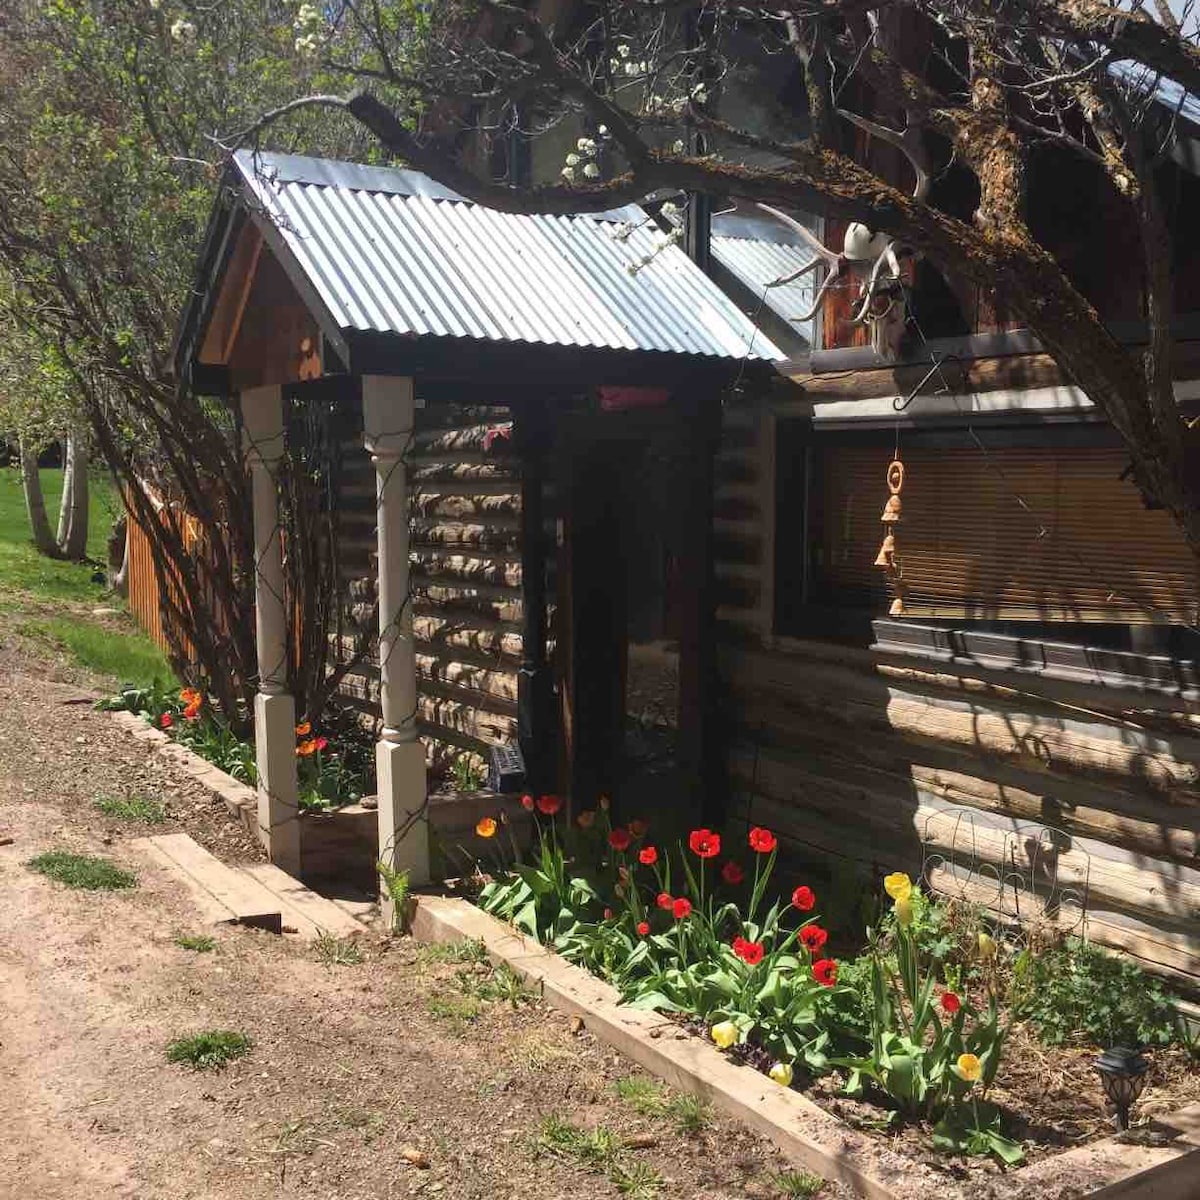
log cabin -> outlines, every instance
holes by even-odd
[[[1017,923],[1086,933],[1195,993],[1200,984],[1200,578],[1182,534],[1132,483],[1120,438],[1029,332],[1008,322],[987,297],[915,261],[906,263],[900,317],[885,330],[852,319],[857,293],[781,282],[850,231],[810,213],[775,214],[718,198],[688,203],[686,250],[654,248],[678,218],[657,207],[584,219],[500,218],[409,172],[245,152],[234,161],[205,249],[176,359],[181,376],[250,406],[319,397],[335,406],[340,427],[338,564],[350,627],[379,618],[383,652],[347,673],[342,693],[384,726],[383,746],[423,747],[394,772],[381,755],[379,845],[427,876],[438,859],[410,828],[425,778],[457,755],[519,745],[529,788],[562,791],[575,812],[609,796],[618,812],[775,829],[796,869],[820,873],[846,898],[894,868],[920,872],[935,891],[984,904]],[[1051,158],[1033,165],[1030,202],[1045,237],[1119,337],[1135,347],[1146,335],[1127,228],[1081,167]],[[1184,213],[1200,204],[1195,167],[1200,105],[1181,112],[1184,151],[1171,164],[1177,262],[1176,396],[1186,413],[1200,405],[1200,244]],[[571,139],[524,155],[533,177],[554,171]],[[285,859],[268,781],[261,822]],[[398,474],[405,519],[388,493]],[[889,153],[864,137],[861,155]]]

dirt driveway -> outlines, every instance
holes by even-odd
[[[174,939],[197,930],[195,914],[166,877],[138,858],[126,843],[147,829],[100,815],[92,805],[100,797],[132,793],[166,801],[169,829],[184,828],[228,860],[255,853],[208,795],[80,700],[80,680],[67,669],[7,653],[0,664],[0,835],[15,839],[0,849],[0,1197],[27,1200],[304,1197],[314,1200],[426,1196],[592,1200],[612,1196],[702,1198],[801,1195],[774,1182],[787,1165],[759,1138],[723,1119],[671,1105],[670,1096],[618,1094],[617,1081],[639,1075],[637,1069],[531,997],[513,994],[485,965],[450,961],[405,939],[362,938],[361,961],[325,962],[315,947],[251,930],[223,929],[209,954],[183,949]],[[26,860],[53,847],[106,854],[138,874],[138,887],[123,893],[73,891],[29,871]],[[171,1038],[209,1028],[238,1030],[252,1038],[252,1051],[217,1074],[169,1064],[163,1050]]]

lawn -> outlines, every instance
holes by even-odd
[[[106,562],[108,536],[119,502],[109,479],[101,474],[90,478],[91,506],[88,543],[89,562],[80,564],[53,560],[38,554],[31,541],[19,469],[0,469],[0,613],[15,619],[13,632],[51,644],[81,665],[114,682],[142,685],[171,675],[160,649],[128,621],[125,629],[115,628],[113,614],[96,617],[92,608],[124,609],[123,603],[95,578]],[[63,481],[62,470],[42,469],[42,486],[52,525],[56,522]]]
[[[19,470],[14,468],[0,469],[0,593],[23,592],[40,597],[100,602],[105,596],[104,585],[93,582],[92,575],[106,561],[106,543],[118,502],[107,477],[94,475],[90,481],[91,505],[87,553],[95,565],[69,563],[52,560],[40,555],[32,545]],[[57,469],[42,469],[41,474],[43,491],[52,527],[56,525],[64,472]]]

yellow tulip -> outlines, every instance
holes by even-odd
[[[913,909],[910,895],[903,895],[896,898],[894,907],[897,919],[900,925],[906,927],[911,925],[913,918]]]
[[[912,881],[906,873],[896,872],[884,877],[884,888],[889,897],[896,901],[909,898],[913,889]]]
[[[980,958],[988,962],[995,957],[997,950],[997,944],[993,938],[985,932],[979,932],[978,937],[978,953]]]
[[[736,1025],[731,1021],[726,1020],[713,1025],[710,1031],[710,1035],[714,1043],[721,1049],[728,1049],[738,1042],[738,1030]]]
[[[772,1065],[768,1073],[770,1079],[784,1087],[790,1087],[793,1079],[793,1067],[789,1064],[778,1062]]]
[[[975,1054],[965,1053],[958,1057],[957,1062],[950,1068],[958,1077],[971,1084],[980,1080],[982,1076],[982,1062]]]
[[[480,837],[486,839],[493,837],[497,830],[497,823],[495,819],[489,816],[485,816],[479,820],[476,826],[476,834]]]

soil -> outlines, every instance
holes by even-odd
[[[363,932],[360,963],[328,964],[313,945],[257,931],[220,926],[211,954],[181,949],[174,938],[199,931],[195,912],[173,882],[127,846],[148,828],[104,816],[91,807],[99,797],[135,793],[166,802],[169,818],[157,831],[184,830],[229,862],[259,857],[257,849],[205,790],[91,706],[94,680],[5,637],[0,648],[0,842],[0,924],[0,1049],[5,1083],[0,1098],[0,1197],[42,1200],[141,1198],[148,1200],[259,1200],[266,1197],[353,1200],[440,1195],[483,1200],[598,1200],[620,1194],[609,1175],[539,1145],[542,1122],[551,1115],[586,1129],[608,1128],[627,1144],[620,1161],[656,1169],[662,1187],[630,1194],[712,1200],[783,1195],[773,1179],[789,1167],[768,1143],[735,1123],[711,1114],[698,1133],[683,1133],[669,1117],[640,1115],[616,1095],[616,1080],[639,1073],[636,1067],[535,999],[465,1001],[462,969],[412,942]],[[106,855],[138,873],[138,888],[120,893],[72,891],[26,869],[28,858],[54,847]],[[171,1038],[209,1028],[237,1029],[253,1039],[250,1054],[213,1074],[167,1063],[164,1050]],[[831,1183],[821,1197],[844,1200],[849,1194]]]

